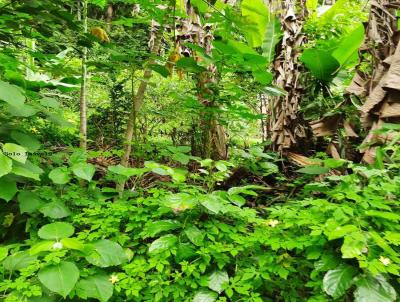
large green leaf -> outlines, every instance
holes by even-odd
[[[67,167],[59,167],[54,169],[49,173],[48,177],[53,181],[53,183],[62,185],[68,183],[70,180],[70,173]]]
[[[64,222],[54,222],[56,223],[47,224],[40,228],[38,232],[38,236],[43,239],[51,239],[58,240],[72,236],[74,233],[74,228],[71,224]]]
[[[269,13],[266,6],[262,0],[243,0],[241,7],[242,14],[245,19],[246,25],[242,29],[246,38],[249,43],[251,47],[259,47],[262,45],[265,35],[267,25],[269,18]]]
[[[157,221],[149,223],[146,227],[144,231],[146,235],[146,236],[153,237],[162,232],[177,229],[181,227],[181,223],[179,221],[173,220],[159,220],[161,221]]]
[[[0,151],[0,177],[1,177],[10,173],[12,169],[12,160],[6,156]]]
[[[215,271],[209,276],[208,281],[208,287],[214,291],[220,294],[224,291],[225,288],[229,281],[229,277],[226,271]]]
[[[30,152],[34,152],[38,150],[40,147],[40,143],[34,136],[17,131],[13,131],[11,134],[11,138],[17,142],[19,144],[25,148]]]
[[[341,249],[342,254],[342,258],[353,258],[357,257],[361,255],[366,246],[366,239],[364,235],[362,233],[358,232],[354,232],[344,237],[344,241],[342,246]]]
[[[21,214],[22,213],[32,213],[36,211],[42,206],[43,206],[43,202],[36,193],[29,191],[21,191],[18,195],[18,200]]]
[[[178,240],[176,236],[170,234],[161,237],[158,239],[152,242],[152,243],[149,248],[149,253],[158,253],[169,250],[171,248],[176,245],[176,244]]]
[[[17,252],[9,256],[3,261],[3,265],[5,269],[6,270],[11,271],[20,270],[28,266],[34,261],[38,258],[37,257],[32,255],[27,251],[20,251],[22,252]]]
[[[65,298],[72,290],[77,282],[79,278],[79,270],[74,263],[62,261],[58,264],[45,267],[40,270],[38,274],[38,278],[43,285],[51,291],[59,294]]]
[[[127,260],[126,254],[122,248],[118,243],[108,240],[102,240],[93,244],[93,251],[90,255],[86,257],[86,260],[94,265],[101,267],[105,267],[116,266],[121,264]]]
[[[7,202],[11,200],[14,197],[18,190],[15,181],[7,179],[8,178],[2,177],[4,178],[0,178],[0,199],[4,199]]]
[[[27,158],[27,150],[23,147],[19,145],[11,143],[6,143],[5,145],[4,143],[3,150],[4,154],[18,162],[22,163],[23,164],[26,162]]]
[[[75,175],[79,178],[89,181],[91,181],[96,171],[96,167],[91,164],[84,163],[80,163],[73,166],[72,165],[72,170]]]
[[[275,48],[281,38],[282,34],[283,34],[279,20],[273,15],[269,14],[265,32],[263,42],[261,47],[263,52],[263,56],[267,58],[267,65],[271,64],[274,58],[275,54]]]
[[[21,90],[18,86],[12,85],[6,82],[2,81],[0,81],[0,99],[16,107],[22,107],[24,104],[25,98]]]
[[[340,63],[328,52],[323,50],[315,49],[305,49],[300,59],[309,70],[310,70],[314,77],[322,81],[327,82],[333,79],[334,76],[340,67]]]
[[[28,160],[23,164],[19,162],[14,162],[13,165],[12,173],[16,174],[17,175],[36,180],[40,181],[40,176],[43,172],[43,170],[39,167],[35,165]]]
[[[193,302],[213,302],[217,300],[218,296],[218,294],[209,290],[203,289],[196,293],[192,301]]]
[[[354,302],[392,302],[396,300],[397,295],[395,290],[386,280],[383,276],[379,275],[375,277],[370,276],[366,276],[361,278],[356,282],[357,288],[354,293]]]
[[[48,217],[55,219],[65,218],[71,214],[70,210],[61,202],[59,201],[56,201],[46,204],[38,210],[45,216]]]
[[[199,246],[203,245],[204,235],[196,226],[192,225],[192,226],[187,227],[184,232],[188,238],[194,245]]]
[[[78,296],[86,300],[89,298],[93,298],[97,299],[102,302],[106,302],[112,297],[113,291],[113,286],[109,279],[108,275],[102,274],[97,274],[84,279],[79,280],[76,286]]]
[[[329,271],[325,275],[323,281],[323,288],[326,293],[336,299],[344,295],[353,283],[353,278],[357,272],[352,266],[346,265],[342,265],[337,268]]]
[[[349,34],[341,41],[339,45],[332,54],[332,55],[342,66],[346,64],[349,60],[357,54],[358,50],[363,42],[365,34],[364,24],[360,24],[356,29]]]

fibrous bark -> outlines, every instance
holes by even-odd
[[[210,158],[217,160],[222,159],[226,159],[228,155],[227,146],[227,138],[224,127],[218,121],[215,112],[218,108],[217,100],[218,94],[217,86],[218,76],[218,72],[216,66],[211,64],[206,71],[196,74],[195,78],[197,91],[197,97],[199,101],[204,107],[204,113],[201,119],[200,127],[202,135],[201,157]],[[184,5],[188,18],[182,19],[178,19],[177,27],[178,31],[176,38],[177,49],[180,56],[192,56],[194,59],[199,60],[195,52],[184,46],[184,42],[190,42],[199,45],[205,50],[208,55],[211,55],[213,38],[212,27],[207,24],[202,24],[201,19],[189,1],[185,0]]]
[[[272,6],[275,12],[279,15],[284,33],[280,50],[276,56],[273,65],[275,76],[274,84],[286,92],[285,96],[274,97],[270,98],[268,104],[268,113],[269,121],[267,129],[267,136],[272,142],[272,148],[276,151],[282,152],[295,149],[306,136],[306,128],[301,116],[299,109],[303,92],[303,86],[301,82],[302,73],[304,70],[299,58],[301,51],[301,47],[305,42],[305,37],[302,30],[305,17],[307,13],[305,2],[304,0],[287,0],[283,1],[276,1]]]
[[[363,161],[370,163],[374,162],[376,146],[389,141],[393,138],[389,135],[376,134],[376,130],[380,130],[384,123],[400,123],[400,46],[399,42],[400,36],[396,14],[396,10],[400,9],[400,1],[386,0],[376,0],[371,2],[370,14],[366,29],[367,36],[364,44],[360,51],[362,56],[362,60],[360,66],[367,65],[371,67],[371,71],[364,71],[359,67],[357,73],[348,89],[348,92],[361,98],[365,98],[365,101],[361,108],[361,117],[363,125],[369,132],[362,145],[364,154]]]

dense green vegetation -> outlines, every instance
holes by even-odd
[[[0,0],[0,302],[100,301],[187,301],[198,302],[327,301],[396,302],[400,285],[400,150],[399,143],[400,90],[399,1],[339,0],[335,1],[299,0],[266,1],[258,0],[227,1],[219,0]]]

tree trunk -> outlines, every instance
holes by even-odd
[[[81,82],[80,99],[80,147],[83,151],[87,151],[87,63],[86,65],[87,58],[87,54],[88,50],[84,46],[82,56],[82,72],[81,74],[82,78]],[[88,7],[87,4],[87,0],[82,0],[81,4],[82,6],[82,11],[79,10],[78,17],[79,21],[83,21],[83,29],[85,35],[88,31],[88,27],[87,12]]]
[[[200,148],[202,157],[217,160],[226,159],[228,155],[227,144],[227,137],[224,127],[219,123],[215,111],[219,110],[216,104],[218,93],[217,85],[218,77],[218,72],[215,65],[210,65],[206,71],[195,76],[197,91],[197,95],[199,102],[205,107],[201,118],[200,127],[202,134],[202,140]],[[193,8],[189,1],[184,1],[186,13],[190,18],[181,20],[182,24],[182,28],[186,30],[176,36],[176,42],[181,53],[189,52],[196,60],[196,54],[183,45],[184,42],[190,42],[198,45],[205,49],[207,54],[211,55],[213,35],[211,27],[207,25],[202,26],[200,17]]]
[[[299,111],[301,99],[304,91],[301,81],[302,74],[304,70],[299,58],[302,46],[305,42],[305,37],[302,31],[304,22],[307,12],[305,0],[287,0],[276,2],[274,11],[279,15],[284,33],[281,45],[281,49],[276,56],[273,64],[273,68],[275,72],[275,79],[274,84],[286,92],[286,95],[277,97],[270,98],[268,104],[268,111],[269,121],[267,129],[267,136],[272,142],[272,149],[281,152],[294,149],[301,146],[306,137],[306,127]]]
[[[148,82],[152,75],[152,70],[147,67],[144,72],[143,79],[141,80],[136,94],[132,94],[132,105],[130,113],[128,118],[127,127],[125,134],[124,147],[124,152],[120,164],[125,167],[129,167],[129,159],[131,154],[133,138],[136,131],[136,126],[137,114],[140,110],[142,106],[147,88]],[[160,49],[164,28],[165,27],[161,26],[156,30],[155,36],[150,40],[154,42],[151,47],[151,54],[158,54]],[[126,182],[122,182],[117,185],[117,189],[121,196]],[[150,59],[147,65],[151,65],[155,63],[154,59]]]
[[[375,152],[378,146],[389,142],[394,138],[392,135],[380,134],[376,134],[376,130],[381,129],[384,123],[400,123],[400,54],[399,33],[396,12],[400,7],[400,1],[379,0],[371,2],[370,14],[369,21],[366,28],[366,39],[364,45],[361,49],[361,53],[362,63],[366,63],[373,68],[371,73],[363,72],[360,67],[347,91],[352,94],[366,99],[361,109],[361,117],[363,125],[369,132],[362,145],[369,145],[361,150],[364,154],[363,160],[368,163],[373,163],[375,159]],[[365,53],[370,55],[363,55]]]

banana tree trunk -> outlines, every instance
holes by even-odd
[[[307,12],[305,0],[287,0],[283,1],[275,1],[272,6],[274,10],[279,16],[284,33],[280,49],[274,60],[273,67],[275,75],[275,79],[274,84],[286,92],[284,96],[274,97],[270,98],[268,102],[268,110],[269,122],[267,128],[267,137],[272,141],[272,149],[276,151],[282,152],[300,147],[306,138],[306,127],[299,110],[302,96],[304,92],[302,81],[302,74],[304,70],[299,58],[302,46],[305,42],[305,36],[303,33],[303,25]]]
[[[366,100],[361,108],[361,118],[364,128],[369,132],[361,146],[361,151],[364,153],[363,160],[368,163],[373,163],[375,160],[375,152],[378,146],[391,141],[394,137],[389,134],[377,134],[375,131],[381,129],[384,123],[400,123],[400,52],[399,33],[397,19],[397,12],[400,7],[400,1],[376,0],[371,3],[369,20],[366,27],[366,39],[361,50],[362,63],[367,64],[372,67],[371,72],[366,72],[359,68],[351,84],[348,89],[348,92]]]

